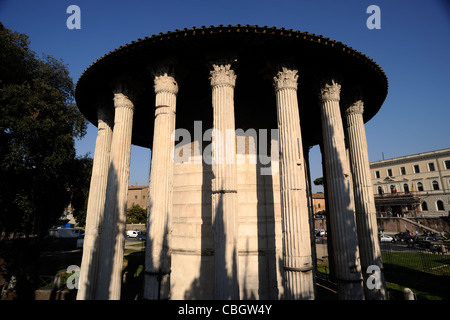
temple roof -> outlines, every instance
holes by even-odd
[[[75,96],[79,109],[92,124],[97,125],[96,109],[98,105],[98,96],[105,95],[112,98],[112,87],[114,79],[122,77],[133,79],[135,112],[133,127],[133,144],[150,148],[152,141],[155,97],[151,73],[151,69],[168,62],[173,63],[175,76],[180,88],[177,98],[177,128],[186,128],[192,132],[194,121],[203,121],[203,131],[211,127],[212,121],[211,88],[209,82],[210,63],[219,58],[232,57],[237,60],[236,68],[235,108],[236,128],[277,129],[275,96],[273,86],[273,78],[278,70],[279,63],[288,63],[298,69],[299,81],[298,94],[302,133],[307,145],[317,144],[321,138],[321,125],[319,107],[319,89],[324,80],[333,77],[342,85],[341,96],[341,106],[345,106],[355,98],[356,93],[364,99],[364,122],[369,121],[380,109],[387,95],[388,89],[388,80],[380,66],[364,54],[342,43],[322,36],[300,31],[274,27],[245,25],[227,26],[220,25],[171,31],[139,39],[109,52],[90,65],[81,76],[77,84]]]

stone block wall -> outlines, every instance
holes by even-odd
[[[278,174],[270,175],[260,175],[260,165],[251,163],[246,154],[244,163],[238,164],[237,168],[238,188],[238,199],[239,239],[238,243],[239,255],[239,282],[241,299],[277,299],[282,292],[281,269],[279,264],[282,260],[281,241],[282,234],[281,227],[281,215]],[[209,165],[192,161],[187,163],[176,163],[174,167],[173,208],[172,228],[170,241],[172,250],[171,299],[210,299],[214,297],[214,242],[211,224],[211,187],[212,171]]]

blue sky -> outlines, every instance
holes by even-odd
[[[67,65],[75,83],[84,70],[97,59],[120,46],[135,40],[170,30],[213,25],[244,24],[273,26],[319,34],[344,43],[369,56],[383,68],[389,80],[389,94],[381,110],[366,126],[370,161],[374,161],[400,156],[450,147],[450,2],[442,0],[418,1],[392,0],[388,1],[364,0],[333,1],[329,0],[306,1],[290,0],[239,0],[218,1],[212,0],[126,1],[0,0],[0,20],[6,27],[29,35],[32,49],[39,54],[50,54],[63,60]],[[150,150],[133,146],[131,163],[130,184],[147,185],[150,159]],[[88,134],[81,141],[77,141],[77,150],[80,155],[90,153],[93,157],[97,130],[89,124]],[[81,10],[81,29],[69,30],[66,26],[67,15],[66,10],[69,5],[78,5]],[[381,10],[381,29],[368,29],[365,24],[370,15],[365,12],[369,5],[377,5]],[[314,147],[311,152],[311,174],[313,179],[321,176],[321,162],[318,147]]]

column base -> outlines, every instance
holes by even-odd
[[[341,300],[365,300],[364,296],[363,281],[362,279],[354,280],[341,279],[337,279],[338,299]]]
[[[153,272],[145,271],[144,274],[145,278],[144,295],[143,299],[147,300],[168,300],[170,297],[170,271],[166,272]]]

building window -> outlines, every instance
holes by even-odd
[[[444,211],[444,206],[443,201],[439,200],[437,202],[437,210],[440,211]]]
[[[439,190],[439,185],[437,181],[433,181],[432,184],[433,191],[434,190]]]
[[[380,176],[380,172],[379,171],[375,171],[375,175],[377,179],[378,178],[379,180]]]
[[[391,185],[390,187],[391,193],[396,193],[397,191],[395,185]]]
[[[428,163],[429,170],[430,172],[435,171],[435,167],[434,163],[430,162],[432,163]]]
[[[408,184],[405,183],[403,186],[404,187],[404,191],[405,193],[409,193],[409,188]]]
[[[414,173],[420,173],[420,169],[419,165],[415,165],[413,166],[414,170]]]
[[[383,195],[383,193],[384,193],[382,188],[380,185],[378,188],[378,193],[379,195]]]
[[[139,198],[137,197],[139,196],[135,195],[135,199]]]
[[[445,160],[444,163],[446,169],[449,170],[450,168],[450,160]]]
[[[422,211],[428,211],[428,208],[427,203],[425,200],[423,203],[422,201],[421,208],[422,206]]]
[[[423,184],[420,182],[417,183],[418,191],[424,191]]]
[[[392,171],[392,169],[387,169],[387,173],[389,177],[392,177],[393,176]]]
[[[402,175],[406,175],[406,168],[404,167],[400,167],[401,176]]]

